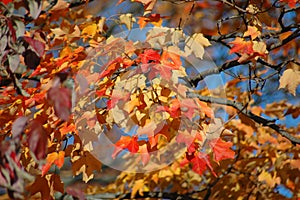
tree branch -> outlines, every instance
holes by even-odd
[[[252,112],[245,110],[243,104],[240,103],[235,101],[230,100],[223,98],[219,98],[207,96],[204,96],[192,93],[189,93],[188,96],[197,98],[202,101],[206,102],[213,103],[230,106],[238,110],[245,115],[257,123],[262,124],[260,125],[266,126],[274,130],[284,137],[291,141],[293,145],[300,144],[300,138],[298,138],[290,134],[286,131],[281,129],[278,125],[276,125],[274,120],[269,120],[254,114]]]
[[[220,73],[220,72],[231,68],[236,66],[241,65],[237,60],[235,60],[225,63],[221,66],[217,68],[215,68],[209,69],[200,73],[194,78],[190,80],[190,82],[193,86],[197,86],[198,82],[202,80],[206,77],[210,75],[216,74]],[[241,64],[245,64],[249,63],[250,61],[247,62]]]

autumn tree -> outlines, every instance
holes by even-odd
[[[299,124],[300,106],[299,102],[300,66],[300,2],[296,0],[152,0],[88,1],[50,0],[1,0],[0,5],[0,61],[1,65],[0,92],[0,187],[6,188],[5,196],[12,199],[57,199],[72,198],[83,199],[87,197],[113,199],[151,198],[156,199],[300,199],[300,149]],[[105,185],[96,184],[95,178],[105,176],[105,172],[113,169],[118,171],[116,178]],[[86,185],[81,188],[73,187],[62,174],[69,168],[71,179],[81,179]]]

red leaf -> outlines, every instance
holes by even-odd
[[[130,137],[132,136],[121,136],[120,140],[115,144],[116,147],[112,156],[114,159],[122,150],[127,149],[132,153],[134,153],[138,152],[139,148],[137,141],[138,138],[136,136]]]
[[[48,92],[47,96],[48,96],[49,101],[54,105],[55,114],[60,118],[65,121],[67,121],[71,112],[71,108],[72,104],[71,99],[71,91],[67,88],[52,87]]]
[[[191,99],[183,99],[181,102],[181,109],[183,114],[191,120],[192,120],[193,116],[195,112],[195,111],[199,111],[199,107],[198,106],[195,102],[195,100]]]
[[[38,40],[36,40],[30,37],[25,36],[23,37],[26,42],[31,46],[32,46],[34,50],[35,50],[39,57],[42,57],[44,55],[45,51],[45,44],[42,42]]]
[[[229,159],[233,159],[235,154],[235,152],[229,148],[233,145],[231,142],[225,142],[218,138],[214,139],[209,142],[210,147],[213,149],[214,156],[214,160],[217,162],[221,161],[219,160]]]
[[[233,41],[229,43],[234,45],[233,46],[232,48],[231,48],[229,53],[231,54],[234,53],[250,54],[254,53],[253,47],[252,47],[253,45],[251,41],[246,41],[242,38],[238,37]]]
[[[159,63],[160,59],[160,54],[156,51],[152,49],[146,49],[146,50],[138,56],[141,58],[141,62],[144,64],[153,63]]]
[[[201,175],[203,174],[203,173],[207,168],[205,159],[201,158],[203,157],[196,156],[191,160],[192,166],[193,164],[192,169],[193,171]]]
[[[35,119],[36,120],[31,121],[29,125],[29,132],[28,136],[27,141],[29,145],[29,149],[32,151],[38,160],[42,159],[45,157],[47,148],[47,135],[43,127],[41,122],[39,120]]]
[[[100,75],[100,77],[101,79],[107,76],[108,76],[112,75],[115,71],[121,67],[121,64],[123,61],[121,57],[119,57],[114,60],[110,62],[104,67],[105,69]]]
[[[209,160],[209,156],[208,155],[204,153],[198,152],[198,153],[191,161],[191,162],[193,165],[193,166],[192,170],[197,173],[201,175],[202,175],[205,170],[206,170],[208,166],[209,168],[213,174],[215,176],[216,176],[215,172],[214,172],[210,162]]]
[[[14,1],[12,0],[2,0],[3,3],[7,5],[9,3]]]

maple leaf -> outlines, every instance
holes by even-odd
[[[9,3],[14,1],[12,0],[2,0],[3,3],[7,5]]]
[[[63,151],[58,151],[60,152],[55,152],[48,154],[46,159],[46,163],[42,168],[42,176],[44,176],[49,170],[52,165],[53,164],[54,164],[58,167],[61,168],[63,166],[64,162],[65,152]]]
[[[162,19],[163,18],[165,17],[161,17],[160,14],[150,14],[149,16],[145,17],[139,17],[139,19],[137,23],[140,25],[140,29],[142,29],[149,23],[153,24],[155,26],[161,26],[162,22],[163,22]]]
[[[123,14],[119,17],[120,21],[120,23],[125,24],[128,30],[130,30],[132,27],[134,22],[136,22],[136,20],[132,15],[131,13],[126,13],[128,14]]]
[[[292,69],[289,69],[285,70],[279,80],[280,84],[278,89],[285,88],[292,94],[295,96],[296,96],[296,89],[300,83],[300,71],[296,71]]]
[[[83,28],[82,33],[82,35],[87,35],[89,37],[94,37],[96,35],[98,26],[96,25],[98,24],[92,23]]]
[[[249,26],[248,25],[247,30],[244,34],[244,37],[250,36],[251,38],[251,40],[253,40],[262,34],[260,33],[262,32],[258,31],[258,29],[254,26]]]
[[[182,64],[180,59],[180,55],[170,52],[167,51],[163,51],[161,58],[161,64],[164,65],[165,65],[175,70],[179,70],[181,65]]]
[[[229,43],[234,45],[233,46],[230,50],[229,52],[230,54],[234,53],[251,54],[253,53],[253,47],[252,47],[253,45],[251,41],[246,41],[242,38],[238,37],[233,41]]]
[[[208,39],[204,37],[202,33],[196,33],[191,36],[192,37],[187,37],[185,40],[186,46],[185,44],[184,51],[185,49],[185,54],[188,56],[193,53],[195,56],[201,59],[203,58],[204,52],[204,47],[210,46],[211,45]]]
[[[219,160],[229,159],[233,159],[235,154],[235,152],[229,148],[233,145],[231,142],[225,142],[218,138],[214,139],[213,138],[210,142],[209,140],[209,144],[213,151],[214,159],[217,162],[221,161]]]
[[[275,187],[276,184],[280,184],[281,180],[280,177],[276,177],[276,171],[273,177],[272,176],[270,173],[264,170],[263,170],[258,177],[258,181],[265,182],[268,186],[272,188]]]
[[[208,154],[203,153],[199,152],[198,152],[196,156],[191,160],[192,166],[192,170],[197,173],[201,175],[202,175],[205,170],[206,170],[208,166],[209,168],[215,177],[216,176],[215,172],[214,172],[210,162]]]
[[[26,187],[26,190],[32,195],[36,194],[37,193],[41,193],[41,199],[52,199],[50,193],[50,189],[48,179],[47,181],[46,177],[38,175],[35,179],[35,181],[30,185]]]
[[[149,162],[150,158],[150,153],[149,155],[147,144],[144,144],[139,147],[139,152],[141,159],[142,162],[144,166]]]
[[[100,79],[101,79],[107,76],[111,76],[115,71],[121,67],[121,65],[122,61],[123,61],[121,57],[119,57],[115,59],[114,60],[109,62],[109,63],[102,68],[106,69],[104,70],[100,73]]]
[[[101,169],[101,164],[90,152],[86,151],[82,151],[82,155],[80,156],[76,156],[71,158],[72,166],[72,170],[74,175],[79,175],[81,172],[83,175],[83,181],[87,182],[93,178],[94,176],[94,171],[100,171]]]
[[[143,53],[139,54],[140,59],[141,57],[141,61],[143,64],[154,63],[160,63],[160,53],[159,55],[158,51],[151,49],[145,49]]]
[[[133,188],[132,186],[131,198],[134,199],[134,198],[137,193],[138,191],[139,193],[140,194],[138,195],[143,196],[143,191],[147,191],[149,190],[145,184],[144,180],[142,179],[138,180],[137,179],[134,183]]]
[[[116,157],[122,150],[127,149],[128,149],[129,152],[134,153],[138,152],[139,148],[138,142],[137,141],[138,137],[134,136],[121,136],[121,138],[117,141],[115,145],[115,149],[111,157],[115,159]]]
[[[191,120],[192,120],[193,116],[195,112],[195,111],[199,111],[199,108],[194,99],[185,99],[181,100],[181,110],[183,114]]]

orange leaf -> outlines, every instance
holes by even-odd
[[[229,43],[234,45],[233,46],[231,49],[229,53],[231,54],[234,53],[242,53],[251,54],[253,53],[253,49],[252,47],[253,45],[251,41],[246,41],[242,38],[238,37],[233,41]]]
[[[228,158],[232,159],[234,158],[235,152],[229,148],[233,145],[231,142],[225,142],[220,139],[216,138],[218,139],[214,139],[209,142],[210,147],[213,149],[214,156],[214,160],[217,162],[221,161],[219,160],[230,159]]]
[[[152,14],[147,17],[140,17],[137,23],[139,24],[141,29],[143,28],[149,23],[153,24],[155,26],[161,26],[162,22],[162,18],[164,18],[159,15],[161,14]]]
[[[132,153],[134,153],[138,152],[139,148],[137,141],[138,138],[136,136],[130,137],[132,136],[121,136],[120,140],[116,142],[115,146],[116,146],[112,156],[114,159],[122,150],[127,149]]]
[[[172,68],[173,69],[177,70],[180,69],[181,64],[182,64],[180,59],[180,55],[176,54],[171,52],[163,51],[163,53],[161,57],[161,63],[164,65],[166,65]]]
[[[58,151],[60,152],[55,152],[48,154],[46,159],[47,163],[42,167],[42,176],[44,176],[49,170],[53,163],[59,167],[60,168],[62,167],[64,163],[64,159],[65,153],[64,151]]]

